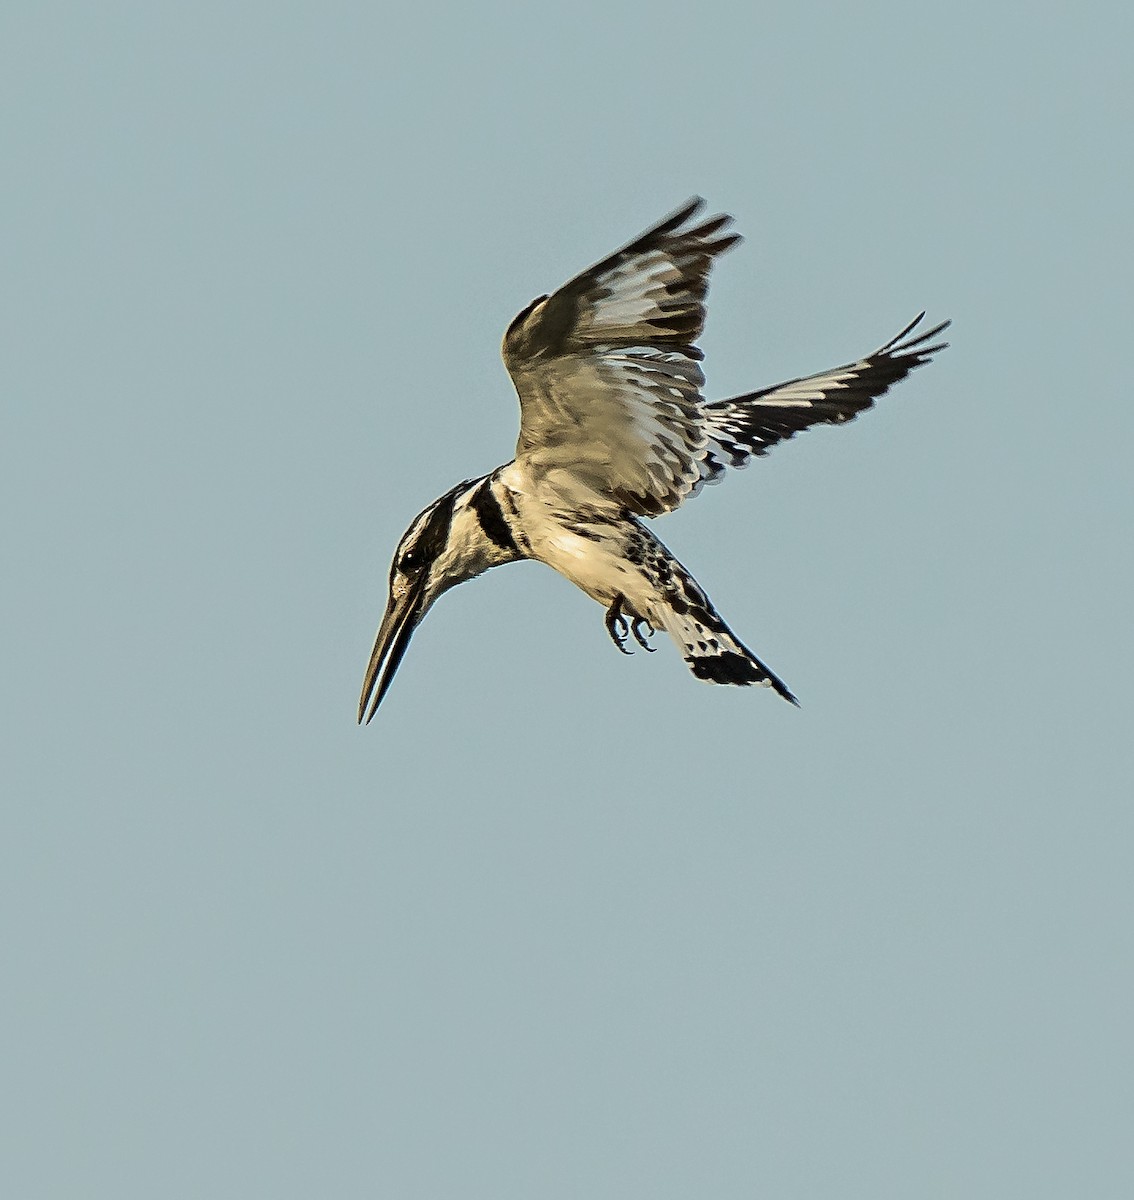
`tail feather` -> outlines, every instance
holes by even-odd
[[[665,608],[656,614],[656,621],[675,641],[696,678],[712,683],[742,686],[755,685],[770,687],[785,700],[798,707],[799,702],[780,678],[736,638],[696,583],[687,577],[683,596],[671,595]]]
[[[779,677],[739,642],[736,650],[720,648],[701,651],[692,647],[686,647],[686,660],[693,674],[698,678],[709,682],[744,686],[754,684],[770,687],[790,703],[798,707],[800,703]]]

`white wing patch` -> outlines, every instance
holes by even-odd
[[[689,311],[694,305],[681,293],[689,288],[682,284],[682,272],[675,263],[679,260],[671,253],[656,251],[620,263],[604,274],[590,293],[593,303],[579,314],[574,336],[580,341],[591,341],[640,335],[653,332],[647,322],[681,311]]]

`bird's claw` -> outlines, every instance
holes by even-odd
[[[635,617],[631,624],[631,631],[639,645],[648,652],[654,652],[657,648],[648,644],[646,638],[655,634],[655,629],[649,621],[641,617]],[[644,635],[642,631],[642,625],[648,632]]]
[[[626,640],[631,628],[623,614],[622,606],[623,600],[622,595],[617,595],[606,613],[605,622],[607,630],[612,640],[621,653],[628,655],[633,652],[625,647]],[[637,637],[637,630],[635,629],[635,636]]]
[[[656,648],[648,644],[646,638],[655,634],[655,629],[649,621],[635,614],[628,613],[623,609],[624,597],[617,595],[606,614],[606,626],[609,634],[620,652],[628,655],[633,652],[625,646],[628,636],[632,634],[637,644],[651,654]]]

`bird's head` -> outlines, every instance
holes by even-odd
[[[486,535],[476,511],[487,480],[463,481],[421,512],[413,521],[399,542],[390,567],[388,601],[365,675],[358,715],[359,722],[372,720],[404,656],[413,633],[437,598],[450,588],[483,572],[489,567],[516,557],[505,552]]]

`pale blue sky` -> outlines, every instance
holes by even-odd
[[[0,1169],[11,1197],[459,1200],[1119,1197],[1134,1195],[1131,526],[1131,13],[1123,4],[1045,16],[1029,4],[536,7],[16,3],[0,17],[4,583],[4,796],[1,834]],[[799,712],[767,692],[699,685],[670,646],[626,660],[609,645],[598,606],[538,564],[500,569],[442,599],[421,629],[374,725],[357,730],[354,709],[395,543],[411,517],[442,491],[511,457],[518,414],[497,346],[513,313],[695,193],[734,215],[747,240],[715,273],[705,350],[713,398],[839,363],[878,346],[920,310],[954,321],[951,349],[850,427],[805,434],[657,526],[741,635],[801,697]]]

